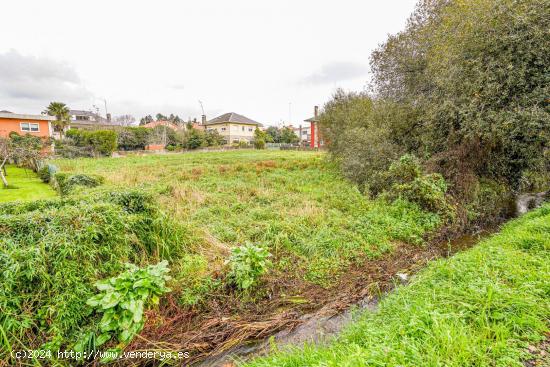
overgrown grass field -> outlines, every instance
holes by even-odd
[[[123,188],[134,187],[145,188],[159,193],[159,201],[164,209],[195,234],[197,253],[206,258],[211,269],[219,268],[226,250],[249,242],[266,246],[278,261],[278,268],[284,272],[303,268],[307,280],[326,286],[356,257],[376,257],[390,250],[398,241],[420,243],[424,234],[435,229],[441,222],[437,215],[424,212],[410,203],[398,201],[392,204],[369,200],[338,174],[337,169],[327,162],[323,153],[279,151],[237,151],[230,152],[176,154],[118,158],[61,160],[54,161],[62,171],[101,175],[105,177],[107,186]]]
[[[6,188],[0,185],[0,203],[18,200],[26,201],[56,197],[56,192],[51,187],[41,181],[37,175],[31,170],[30,170],[8,165],[6,169],[8,182],[10,187]]]

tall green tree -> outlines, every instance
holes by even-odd
[[[287,127],[283,127],[280,131],[280,139],[281,143],[291,144],[299,141],[299,138],[291,128]]]
[[[51,102],[43,113],[51,116],[55,116],[56,120],[52,122],[55,131],[59,132],[61,136],[63,136],[64,130],[70,124],[70,120],[69,109],[65,103],[59,102]]]
[[[406,148],[433,160],[451,179],[458,180],[466,174],[491,177],[508,182],[514,188],[518,188],[530,171],[544,172],[550,170],[550,161],[547,153],[550,146],[550,105],[548,99],[550,88],[550,1],[526,0],[422,0],[411,17],[405,30],[391,37],[373,54],[371,63],[373,71],[376,97],[401,109],[402,114],[393,113],[388,116],[388,126],[395,130],[392,136],[409,135],[403,141],[410,144]]]
[[[148,115],[140,119],[140,121],[139,125],[141,126],[149,123],[154,121],[153,117],[150,115]]]

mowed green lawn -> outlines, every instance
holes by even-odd
[[[0,202],[7,202],[19,200],[26,201],[53,197],[58,194],[47,184],[43,183],[33,171],[13,166],[7,166],[7,177],[10,187],[6,189],[0,184]]]
[[[437,215],[424,212],[414,205],[404,202],[389,203],[371,200],[360,193],[355,186],[343,179],[322,153],[313,152],[241,150],[228,152],[192,153],[93,159],[58,160],[54,162],[64,172],[100,174],[106,178],[106,186],[127,188],[132,187],[149,188],[158,193],[160,205],[196,234],[198,253],[206,256],[210,264],[214,261],[223,262],[224,256],[216,256],[225,249],[248,242],[267,246],[277,260],[276,267],[281,272],[303,271],[305,280],[326,286],[355,259],[367,257],[374,258],[390,250],[400,242],[421,243],[424,234],[437,228],[441,221]]]

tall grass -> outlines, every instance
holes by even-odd
[[[293,266],[283,271],[295,271],[303,268],[308,281],[327,286],[337,279],[337,275],[354,259],[365,257],[375,258],[389,251],[397,242],[421,243],[424,235],[436,229],[441,223],[439,216],[421,210],[415,205],[402,201],[391,203],[370,200],[359,192],[356,187],[341,177],[336,169],[320,153],[279,151],[241,151],[237,152],[178,154],[110,159],[84,159],[55,161],[63,172],[79,172],[104,176],[109,186],[116,187],[145,187],[161,193],[159,200],[164,210],[196,234],[203,253],[207,256],[212,268],[218,267],[224,250],[249,242],[267,246],[276,259],[283,259]],[[325,265],[327,257],[331,264]]]
[[[377,312],[367,312],[359,316],[336,341],[326,346],[307,345],[295,350],[278,352],[267,358],[261,358],[245,365],[249,367],[275,366],[280,367],[303,366],[516,366],[523,366],[521,359],[527,357],[526,346],[544,339],[544,333],[549,331],[550,307],[550,204],[505,225],[501,232],[472,249],[446,260],[436,261],[415,277],[410,285],[401,287],[382,301]]]
[[[90,308],[85,305],[86,300],[95,293],[93,284],[98,280],[114,276],[123,270],[125,262],[140,264],[156,263],[161,259],[171,259],[173,254],[183,253],[188,242],[186,231],[158,212],[152,204],[152,196],[140,191],[108,192],[65,199],[56,199],[25,203],[0,204],[0,270],[3,278],[0,284],[0,361],[8,361],[10,349],[69,348],[83,330],[94,328],[98,321],[90,316]]]

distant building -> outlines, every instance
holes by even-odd
[[[40,115],[18,114],[3,110],[0,113],[0,137],[8,137],[11,132],[15,132],[21,135],[29,134],[43,138],[48,138],[53,136],[53,128],[51,122],[55,120],[55,117],[46,115]]]
[[[153,129],[158,126],[164,126],[169,128],[175,131],[178,131],[183,129],[183,127],[176,124],[170,121],[164,120],[159,120],[157,121],[152,121],[141,126],[143,127]]]
[[[303,121],[310,123],[310,137],[309,142],[311,148],[319,148],[324,146],[324,141],[321,133],[319,129],[319,125],[318,106],[314,106],[314,116]]]
[[[207,131],[216,130],[225,140],[226,144],[237,143],[242,141],[251,142],[254,140],[254,132],[256,128],[262,128],[262,124],[242,115],[231,112],[219,116],[211,120],[207,121],[204,125]]]
[[[70,122],[69,129],[106,129],[115,127],[119,125],[111,121],[111,117],[108,113],[106,118],[103,117],[98,114],[91,111],[81,110],[69,110]]]
[[[299,138],[299,142],[303,144],[307,144],[309,145],[311,138],[311,126],[309,125],[299,125],[301,126],[297,127],[290,126],[291,128],[294,132]]]

